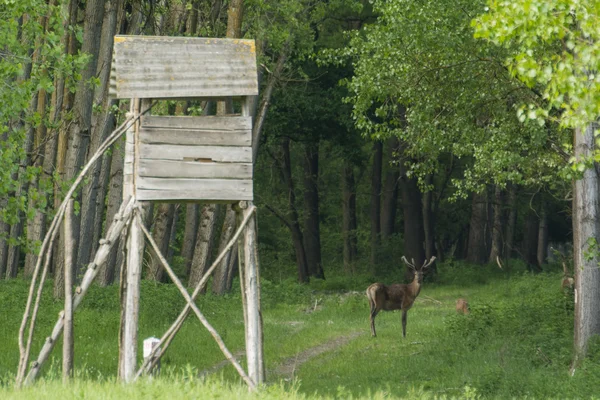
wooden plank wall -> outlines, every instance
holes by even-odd
[[[200,200],[219,201],[252,200],[253,196],[252,174],[251,117],[239,116],[211,117],[155,116],[146,116],[142,118],[139,145],[139,162],[136,173],[136,191],[138,200]]]
[[[114,98],[178,98],[240,96],[252,96],[258,94],[257,70],[254,40],[145,36],[116,36],[114,42],[113,59],[110,86],[110,95]]]

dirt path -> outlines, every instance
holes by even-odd
[[[273,370],[267,371],[267,376],[271,376],[288,380],[293,379],[296,371],[303,363],[323,353],[337,349],[347,344],[366,332],[362,331],[356,331],[347,335],[339,336],[319,345],[308,349],[284,360]],[[229,364],[229,360],[224,360],[209,368],[199,372],[198,376],[200,377],[215,373]],[[245,356],[245,350],[240,350],[233,354],[235,359],[238,361]]]
[[[275,368],[269,375],[273,375],[279,378],[288,379],[293,379],[296,371],[301,365],[312,358],[329,351],[331,351],[344,346],[366,332],[362,331],[356,331],[346,335],[337,337],[317,346],[310,348],[287,359],[286,359]]]

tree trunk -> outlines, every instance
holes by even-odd
[[[539,223],[538,217],[534,211],[530,209],[527,214],[525,222],[523,242],[522,243],[522,254],[530,270],[534,271],[538,270],[537,255]]]
[[[325,278],[322,265],[321,250],[319,210],[319,191],[318,187],[319,169],[319,142],[305,145],[304,174],[304,203],[305,207],[304,236],[304,244],[309,272],[310,276],[321,279]]]
[[[415,178],[408,178],[407,174],[407,170],[402,159],[400,162],[400,179],[399,183],[402,197],[404,228],[403,236],[404,238],[404,255],[409,260],[414,260],[415,265],[423,265],[425,258],[425,254],[423,246],[424,240],[423,214],[421,194]],[[408,280],[413,278],[413,271],[407,268],[405,271],[405,276]]]
[[[373,160],[371,182],[370,209],[371,234],[370,238],[371,252],[370,258],[371,270],[374,275],[377,273],[378,257],[381,229],[380,225],[381,213],[382,166],[383,146],[381,141],[375,141],[373,145]]]
[[[237,254],[237,245],[234,245],[221,262],[215,271],[213,276],[212,287],[212,292],[217,295],[223,295],[227,290],[227,286],[229,275],[233,272],[229,269],[232,267],[231,259],[236,252]],[[225,212],[219,245],[218,253],[221,254],[233,235],[236,224],[236,213],[231,204],[228,204]]]
[[[17,222],[10,226],[10,240],[17,244],[11,245],[9,242],[6,269],[6,279],[17,277],[21,254],[21,246],[18,244],[23,233],[24,223],[25,216],[19,211],[17,211]],[[27,130],[27,135],[25,141],[25,150],[26,156],[21,162],[21,166],[18,171],[18,175],[14,175],[14,179],[18,182],[15,194],[15,199],[25,195],[28,190],[28,183],[25,178],[26,170],[25,166],[29,166],[31,159],[31,155],[34,143],[34,135],[35,129],[31,128]],[[35,111],[37,104],[37,97],[35,95],[30,104],[30,109]]]
[[[263,127],[270,104],[271,97],[276,84],[279,80],[284,68],[291,49],[289,42],[283,46],[272,74],[269,74],[267,82],[263,91],[259,107],[254,120],[252,133],[253,137],[252,143],[253,151],[253,162],[256,163],[259,148],[261,140]]]
[[[48,140],[48,135],[46,119],[53,120],[52,116],[48,116],[46,112],[48,96],[46,90],[40,89],[37,96],[37,112],[42,121],[35,129],[33,148],[36,154],[32,155],[34,160],[33,167],[46,167],[46,154],[53,158],[52,149],[53,151],[52,139]],[[45,232],[45,218],[46,208],[32,203],[31,198],[29,198],[29,209],[34,212],[34,218],[27,221],[27,241],[30,245],[35,242],[41,243]],[[33,251],[27,251],[24,266],[24,276],[30,277],[33,273],[38,256]],[[52,175],[45,175],[46,168],[42,168],[42,174],[39,176],[34,176],[29,188],[38,189],[42,182],[42,187],[46,185]],[[41,25],[46,33],[48,26],[48,17],[41,17]],[[43,40],[39,38],[35,48],[39,49],[43,47]],[[57,96],[53,96],[54,101]]]
[[[171,203],[160,203],[156,214],[154,218],[154,226],[152,234],[153,239],[157,244],[162,255],[166,258],[169,246],[175,210],[175,204]],[[152,249],[147,271],[146,279],[164,283],[166,277],[166,273],[158,256]]]
[[[195,245],[198,227],[199,204],[187,204],[186,207],[185,226],[181,254],[185,264],[184,267],[186,277],[189,277],[190,271]]]
[[[504,221],[504,198],[502,189],[496,185],[494,194],[493,213],[492,238],[491,247],[488,263],[495,263],[497,258],[502,258],[503,256],[502,249],[503,251],[503,245],[502,241]]]
[[[194,0],[191,5],[191,9],[189,17],[187,23],[186,31],[188,35],[193,37],[197,35],[196,34],[198,29],[199,14],[200,0]]]
[[[395,225],[398,201],[398,183],[400,172],[394,153],[398,151],[399,142],[397,137],[393,137],[386,142],[386,167],[387,171],[385,175],[385,181],[382,196],[382,203],[380,227],[381,229],[381,238],[384,240],[395,233]]]
[[[108,187],[107,209],[105,218],[107,222],[107,229],[109,224],[108,222],[112,221],[122,202],[124,153],[125,142],[124,138],[113,145]],[[115,271],[121,257],[119,249],[119,243],[116,243],[111,249],[108,257],[106,261],[100,268],[97,279],[100,286],[106,286],[113,283],[116,275]]]
[[[241,29],[243,17],[243,0],[233,0],[229,2],[226,38],[240,38],[242,35]],[[229,262],[232,256],[232,252],[238,250],[235,247],[229,250],[227,255],[221,262],[213,274],[212,291],[217,294],[223,294],[226,290],[228,275],[232,272],[228,269],[234,266]],[[234,210],[229,204],[226,209],[220,236],[219,253],[224,249],[233,234],[236,223],[236,215]],[[226,102],[217,102],[217,115],[233,114],[233,104],[229,97]]]
[[[574,181],[573,215],[575,294],[574,345],[577,361],[585,355],[589,339],[593,336],[600,334],[600,275],[598,249],[598,239],[600,235],[599,194],[599,179],[598,166],[596,163],[593,167],[585,170],[582,178]],[[596,149],[595,142],[595,125],[591,124],[584,129],[576,128],[574,136],[575,159],[580,160],[588,160],[592,158]]]
[[[429,260],[436,255],[435,245],[436,241],[435,228],[435,216],[433,208],[433,190],[429,190],[423,194],[423,225],[424,231],[425,253],[425,259]],[[427,184],[430,185],[433,183],[433,175],[430,174],[427,178]],[[429,267],[435,272],[437,271],[436,262]]]
[[[504,247],[503,253],[506,258],[511,258],[513,255],[515,230],[517,214],[517,187],[512,183],[509,187],[508,196],[508,204],[509,210],[506,225]]]
[[[29,208],[34,214],[34,218],[27,221],[27,242],[31,244],[35,242],[41,243],[45,230],[45,209],[40,209],[39,205],[33,204],[31,198],[29,198]],[[32,155],[34,160],[33,166],[38,168],[42,167],[44,163],[45,147],[44,142],[47,136],[47,130],[46,125],[43,121],[35,130],[33,148],[38,153]],[[27,251],[24,266],[24,276],[30,277],[33,273],[38,256],[33,251]],[[37,112],[45,121],[46,113],[47,93],[43,89],[39,91],[37,98]],[[47,178],[43,174],[35,178],[30,183],[29,188],[36,190],[40,187],[39,181],[42,180],[47,182]]]
[[[60,125],[57,141],[56,172],[59,177],[58,181],[54,188],[54,208],[57,209],[62,201],[63,194],[61,188],[61,184],[67,180],[66,169],[66,159],[69,133],[68,130],[72,119],[70,113],[73,108],[74,100],[74,94],[65,82],[62,94],[62,109],[60,109],[60,117],[64,122]],[[60,231],[52,252],[54,269],[54,287],[53,294],[55,298],[62,298],[64,295],[64,284],[63,280],[64,274],[64,234]],[[68,30],[65,39],[66,44],[66,53],[69,55],[75,55],[79,49],[79,42],[76,37],[76,31],[74,29]],[[79,1],[75,0],[71,0],[69,4],[69,26],[76,26],[78,18],[79,5]],[[59,112],[58,108],[55,112]]]
[[[309,273],[305,250],[303,242],[303,235],[300,226],[298,213],[296,207],[296,201],[292,176],[290,150],[290,139],[283,136],[281,144],[283,159],[283,164],[281,170],[283,179],[288,191],[288,204],[291,221],[288,222],[288,227],[291,231],[293,244],[295,251],[298,276],[299,283],[305,283],[309,281]]]
[[[214,204],[203,204],[200,215],[200,222],[198,231],[188,283],[188,287],[195,287],[203,276],[208,266],[214,241],[214,227],[218,210],[218,206]],[[201,293],[205,293],[206,285]]]
[[[0,280],[5,278],[6,271],[6,267],[8,255],[8,237],[10,230],[10,226],[0,218]],[[0,199],[0,207],[4,207],[6,203],[6,199]]]
[[[92,113],[94,93],[89,87],[89,80],[97,74],[98,56],[100,48],[103,18],[104,14],[104,0],[87,0],[86,5],[82,45],[81,52],[90,55],[89,61],[81,74],[81,79],[76,90],[73,105],[74,117],[68,127],[68,145],[65,163],[65,177],[68,182],[75,177],[86,160],[90,142]],[[73,218],[74,251],[72,259],[79,260],[80,247],[79,237],[81,225],[81,214]],[[77,264],[76,277],[84,266]],[[82,205],[82,198],[80,193],[76,200]],[[59,246],[57,253],[62,257],[63,251]],[[84,253],[90,249],[85,248],[80,252]]]
[[[105,8],[101,34],[101,41],[99,50],[96,75],[100,81],[100,85],[95,89],[93,103],[101,105],[103,112],[95,113],[91,118],[91,139],[90,150],[93,154],[114,128],[116,120],[110,106],[116,104],[116,100],[110,100],[108,96],[109,82],[111,67],[114,36],[117,32],[117,11],[121,9],[123,0],[110,0],[105,3]],[[77,263],[79,269],[85,268],[93,256],[93,250],[98,247],[93,238],[99,238],[102,227],[102,218],[104,214],[105,199],[108,176],[107,170],[110,165],[111,153],[103,155],[102,161],[96,163],[89,172],[87,184],[82,188],[81,225]]]
[[[542,197],[542,203],[540,213],[539,227],[538,232],[537,255],[537,262],[539,266],[546,263],[547,258],[548,242],[548,219],[547,215],[546,204]]]
[[[467,262],[477,264],[484,264],[488,259],[489,254],[487,250],[486,241],[487,209],[487,196],[486,192],[473,194],[472,209],[469,232],[467,255]]]
[[[110,158],[110,164],[107,169],[105,164],[108,164],[109,158],[103,158],[102,174],[100,179],[101,183],[106,181],[107,194],[106,207],[106,214],[103,219],[110,222],[118,210],[122,202],[124,153],[125,142],[124,137],[113,145]],[[101,268],[97,278],[99,285],[104,286],[112,284],[119,272],[116,268],[122,264],[122,254],[120,250],[120,243],[116,243],[111,249],[106,261]],[[141,8],[139,4],[134,4],[132,13],[124,31],[128,34],[139,34],[142,20]],[[125,24],[119,23],[123,18],[123,10],[117,10],[117,20],[119,26]],[[122,103],[120,107],[123,112],[127,111],[127,105]],[[97,220],[102,223],[102,217]],[[107,176],[103,176],[107,172]]]
[[[342,207],[343,219],[342,234],[344,243],[343,248],[344,271],[347,273],[355,273],[355,263],[357,255],[357,238],[356,199],[356,187],[353,166],[349,161],[345,161],[343,168],[343,182],[342,194],[343,192]]]

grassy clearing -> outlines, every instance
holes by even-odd
[[[441,268],[437,284],[425,284],[420,298],[408,315],[407,339],[401,337],[400,312],[381,313],[377,318],[378,338],[373,340],[368,333],[368,307],[363,291],[368,282],[363,278],[330,280],[301,286],[291,282],[263,283],[263,308],[266,364],[269,386],[257,397],[248,394],[232,368],[227,366],[205,380],[193,379],[198,373],[224,360],[216,345],[198,322],[190,318],[163,360],[161,378],[127,387],[113,383],[117,362],[118,301],[117,288],[94,288],[76,315],[76,368],[80,377],[65,390],[57,379],[61,351],[55,352],[43,382],[23,392],[15,392],[10,386],[18,358],[16,336],[25,301],[28,283],[18,280],[0,282],[0,375],[3,386],[0,390],[0,398],[51,398],[51,393],[60,393],[61,397],[110,398],[118,397],[143,398],[187,398],[191,397],[256,398],[348,398],[352,397],[463,398],[475,397],[492,398],[588,398],[600,392],[597,376],[600,372],[600,345],[593,344],[588,358],[572,378],[568,376],[572,344],[573,308],[572,299],[561,292],[559,273],[545,273],[533,276],[516,267],[513,271],[445,264]],[[144,282],[139,337],[160,336],[185,304],[173,286]],[[218,330],[233,353],[243,350],[243,320],[239,295],[218,298],[208,295],[199,300],[199,306]],[[40,320],[35,355],[62,306],[47,296]],[[331,342],[331,351],[321,352],[292,367],[292,374],[278,375],[279,366],[301,358],[298,354]],[[471,315],[463,316],[455,314],[454,303],[457,297],[467,297],[471,306]],[[334,340],[350,335],[352,339],[337,347]]]

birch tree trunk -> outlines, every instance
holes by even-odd
[[[600,334],[600,270],[598,266],[600,259],[598,252],[598,239],[600,235],[599,189],[599,180],[598,165],[594,164],[592,168],[585,170],[582,178],[574,181],[573,215],[575,294],[574,345],[577,361],[586,354],[589,339],[593,336]],[[575,130],[574,139],[575,158],[580,161],[589,159],[594,156],[595,144],[595,125],[589,124],[585,129],[579,128]]]

